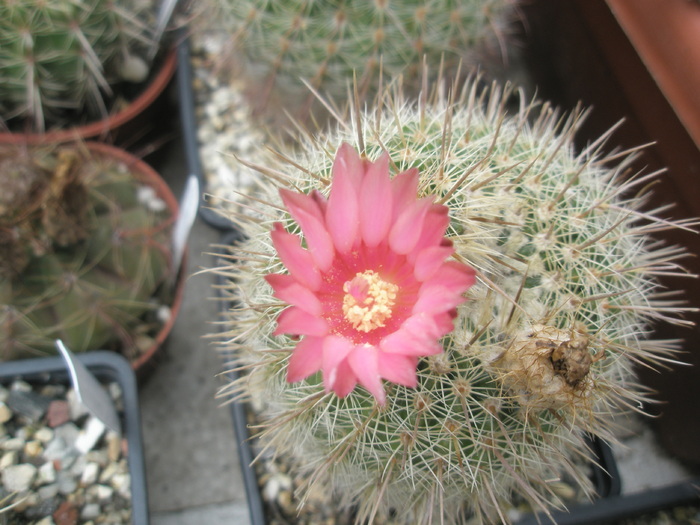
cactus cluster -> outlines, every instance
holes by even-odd
[[[86,1],[76,0],[49,2],[38,0],[11,0],[0,3],[0,115],[5,123],[17,121],[31,125],[34,130],[42,131],[50,125],[59,125],[69,115],[100,117],[108,113],[106,102],[112,95],[112,86],[125,80],[143,80],[146,70],[146,50],[153,37],[148,20],[153,14],[147,2],[128,0],[116,2],[109,0]]]
[[[261,412],[263,445],[281,456],[295,458],[308,479],[307,490],[322,487],[338,496],[340,504],[356,508],[358,522],[382,515],[410,523],[441,523],[473,518],[488,522],[509,522],[508,506],[519,500],[545,512],[564,505],[558,480],[569,480],[590,494],[591,488],[579,463],[587,457],[586,432],[613,441],[615,426],[627,411],[639,410],[648,393],[635,381],[634,364],[672,360],[676,342],[652,339],[651,323],[661,320],[683,323],[681,303],[655,283],[656,276],[683,274],[680,249],[663,245],[650,235],[669,228],[689,227],[656,217],[662,210],[644,211],[646,185],[655,174],[627,178],[633,152],[603,155],[604,138],[577,153],[571,139],[583,115],[576,113],[567,117],[510,89],[483,88],[474,80],[448,91],[439,82],[417,99],[405,98],[400,85],[385,91],[375,104],[338,115],[333,129],[300,136],[298,146],[273,157],[259,170],[264,174],[249,213],[233,216],[247,238],[231,252],[231,264],[217,270],[227,277],[233,301],[224,346],[241,368],[241,377],[226,391],[252,401]],[[467,301],[457,307],[453,331],[440,340],[444,352],[420,359],[415,388],[385,382],[386,402],[379,404],[367,389],[357,388],[342,398],[325,389],[320,373],[290,385],[285,375],[300,338],[281,334],[276,321],[288,305],[276,298],[265,276],[287,272],[269,237],[275,222],[294,235],[302,232],[278,194],[280,189],[327,195],[334,155],[343,143],[349,143],[370,162],[388,152],[393,174],[413,168],[420,170],[419,196],[432,196],[450,209],[446,236],[455,248],[454,259],[475,269],[477,282],[467,293]],[[509,115],[504,108],[513,97],[521,101],[518,110]]]
[[[173,217],[162,199],[153,197],[149,182],[133,171],[123,159],[110,157],[105,146],[79,146],[23,148],[7,146],[0,151],[0,180],[3,190],[0,212],[0,360],[10,360],[54,351],[54,340],[60,338],[72,350],[78,352],[99,348],[119,350],[131,357],[149,346],[149,340],[163,322],[156,319],[157,308],[169,302],[167,281],[171,271],[170,250],[170,233]]]
[[[338,96],[344,94],[356,76],[360,92],[375,89],[379,71],[390,77],[402,75],[407,79],[419,79],[424,60],[431,64],[443,63],[443,70],[455,71],[461,61],[470,66],[475,62],[474,57],[487,42],[502,40],[507,32],[508,0],[430,0],[391,1],[387,0],[297,0],[282,2],[271,2],[264,0],[217,0],[214,18],[224,25],[225,31],[232,36],[234,48],[243,50],[253,74],[268,81],[267,92],[274,86],[283,89],[287,103],[289,94],[308,95],[302,79],[321,92]]]

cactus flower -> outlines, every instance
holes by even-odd
[[[385,152],[375,163],[364,159],[347,143],[339,148],[333,165],[330,195],[327,199],[318,192],[304,194],[282,189],[280,193],[287,210],[300,227],[307,248],[302,247],[300,237],[286,231],[278,222],[271,234],[273,245],[290,274],[270,274],[265,277],[276,297],[291,305],[279,315],[275,335],[303,336],[292,352],[287,371],[288,382],[300,381],[321,370],[326,391],[334,391],[340,398],[348,395],[359,382],[383,405],[386,397],[381,379],[410,387],[417,385],[416,368],[420,357],[441,353],[444,349],[438,340],[452,330],[456,307],[465,300],[463,294],[475,281],[474,270],[467,265],[448,259],[455,251],[444,235],[449,222],[447,207],[434,203],[432,197],[417,198],[418,170],[412,169],[390,178],[389,157]]]

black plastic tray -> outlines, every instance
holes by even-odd
[[[179,40],[177,49],[178,57],[177,82],[181,126],[188,172],[197,176],[200,184],[201,194],[199,209],[199,215],[205,222],[216,229],[223,231],[236,230],[233,223],[210,208],[205,200],[206,188],[206,178],[203,172],[199,151],[197,132],[198,126],[195,111],[195,98],[192,83],[193,77],[189,38],[184,34]]]
[[[122,432],[128,443],[128,454],[127,458],[131,480],[132,525],[149,525],[148,501],[140,417],[136,378],[128,362],[121,355],[106,351],[95,351],[77,355],[78,359],[102,382],[117,382],[121,389],[124,408],[124,412],[121,416]],[[70,379],[64,360],[60,357],[46,357],[2,363],[0,367],[0,383],[6,384],[18,378],[31,384],[44,384],[53,383],[70,384]]]

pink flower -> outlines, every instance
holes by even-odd
[[[433,203],[433,198],[417,198],[418,170],[412,169],[391,178],[389,171],[389,155],[383,154],[376,162],[364,161],[350,145],[344,143],[337,153],[332,170],[333,179],[328,200],[317,191],[307,195],[283,189],[279,192],[287,209],[300,226],[306,246],[302,247],[300,237],[287,232],[278,222],[271,234],[273,244],[289,273],[266,275],[276,297],[290,304],[279,316],[275,335],[286,334],[302,337],[290,357],[287,375],[288,382],[300,381],[321,369],[325,388],[341,397],[348,395],[359,382],[383,405],[386,397],[381,379],[410,387],[417,385],[417,365],[419,357],[437,354],[444,350],[438,340],[452,330],[456,307],[464,301],[463,293],[475,282],[474,270],[464,264],[446,260],[454,251],[450,241],[443,237],[449,222],[447,207]]]

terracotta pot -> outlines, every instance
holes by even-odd
[[[50,130],[44,133],[0,132],[0,143],[11,144],[29,144],[62,143],[79,140],[99,140],[106,141],[116,144],[128,143],[133,135],[137,135],[144,128],[151,126],[159,120],[155,116],[156,111],[151,109],[169,84],[174,74],[177,64],[177,51],[173,48],[165,56],[159,69],[144,89],[129,105],[104,119],[86,124],[66,129]]]
[[[168,185],[158,173],[148,164],[122,149],[102,143],[94,142],[89,142],[85,144],[91,152],[117,159],[126,165],[131,172],[138,173],[141,181],[154,189],[159,197],[165,202],[172,215],[167,224],[174,224],[179,212],[179,204]],[[155,354],[163,346],[173,327],[182,304],[185,281],[185,276],[182,269],[186,267],[186,260],[180,266],[181,270],[176,279],[172,303],[170,307],[170,316],[158,332],[152,345],[135,359],[131,361],[131,365],[140,380],[153,370]]]
[[[610,151],[648,145],[639,155],[630,173],[665,170],[655,183],[650,209],[669,204],[674,207],[663,215],[679,219],[700,217],[700,151],[696,136],[700,119],[700,41],[700,5],[686,0],[575,0],[567,3],[556,0],[532,0],[523,4],[524,21],[522,34],[529,68],[539,96],[565,109],[572,109],[580,102],[593,109],[577,134],[577,145],[581,148],[624,119],[605,147]],[[667,450],[683,461],[700,465],[700,354],[700,315],[693,313],[685,317],[697,324],[694,328],[657,324],[655,337],[682,340],[684,353],[678,358],[695,366],[676,366],[660,372],[640,368],[641,381],[659,393],[653,396],[663,403],[647,407],[657,417],[652,422]],[[693,232],[673,230],[659,234],[659,239],[670,245],[684,246],[690,256],[681,262],[691,274],[700,274],[700,238]],[[700,279],[670,278],[661,279],[661,284],[671,290],[679,290],[690,305],[700,307]]]

